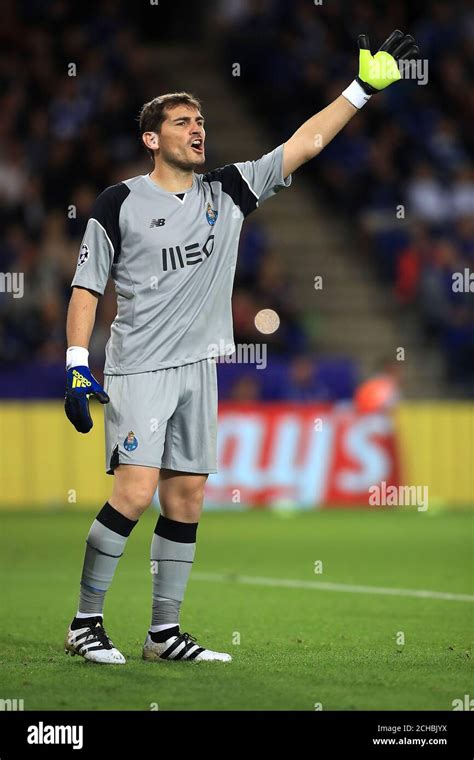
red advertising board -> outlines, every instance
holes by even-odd
[[[389,414],[356,414],[351,407],[326,404],[270,403],[235,403],[222,402],[219,407],[218,454],[218,473],[208,477],[206,504],[262,507],[280,504],[309,509],[317,506],[332,507],[368,504],[369,488],[384,481],[387,485],[399,485],[399,471],[392,419]]]

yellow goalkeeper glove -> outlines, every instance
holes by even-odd
[[[359,35],[358,39],[359,49],[359,74],[348,88],[341,94],[356,107],[360,108],[367,102],[370,97],[391,84],[401,79],[401,75],[398,65],[399,60],[417,57],[420,52],[413,37],[405,34],[399,30],[395,30],[380,47],[374,57],[371,53],[368,36],[364,34]]]

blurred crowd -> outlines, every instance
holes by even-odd
[[[8,4],[2,16],[0,62],[0,272],[24,273],[23,297],[14,299],[11,293],[0,292],[0,395],[23,395],[29,391],[43,395],[62,393],[66,312],[79,246],[93,200],[104,188],[123,179],[149,171],[151,166],[138,137],[137,116],[142,104],[167,88],[157,75],[152,46],[143,44],[144,29],[139,27],[131,4],[109,1],[102,3],[98,12],[88,17],[67,1]],[[262,341],[253,319],[260,308],[275,308],[281,320],[280,330],[264,339],[273,354],[282,357],[294,352],[296,369],[309,346],[286,274],[271,252],[265,230],[254,221],[244,228],[239,257],[234,304],[236,342]],[[91,367],[100,375],[105,346],[116,307],[114,287],[110,284],[100,302],[90,348]],[[278,396],[280,391],[261,387],[254,375],[254,397]],[[226,390],[228,396],[242,397],[242,378],[236,377]],[[318,371],[314,365],[314,397],[327,398],[328,390],[317,379]],[[25,374],[35,378],[35,383],[24,382]],[[213,157],[211,145],[208,154],[210,168]]]
[[[149,93],[152,82],[158,87],[151,57],[139,40],[122,7],[113,3],[104,3],[104,15],[95,14],[87,21],[81,21],[74,4],[66,2],[22,2],[6,6],[2,20],[0,58],[0,272],[21,272],[24,276],[24,296],[17,299],[0,292],[0,361],[8,368],[25,362],[64,363],[65,317],[79,246],[93,200],[104,188],[138,172],[137,166],[147,158],[141,152],[135,128],[137,112]],[[109,290],[101,302],[92,347],[92,357],[98,361],[115,311],[113,292]]]
[[[357,73],[357,34],[369,33],[373,54],[392,30],[398,28],[413,35],[421,50],[417,81],[403,81],[372,100],[305,170],[321,200],[346,214],[372,259],[383,285],[391,290],[401,313],[416,317],[421,337],[443,352],[449,386],[474,396],[474,294],[467,288],[459,292],[453,287],[453,274],[472,270],[474,292],[474,132],[471,126],[474,120],[474,9],[469,3],[440,1],[407,3],[335,0],[320,3],[303,0],[221,0],[218,22],[224,41],[222,52],[230,72],[232,63],[239,62],[242,74],[235,79],[279,141],[284,141],[303,122],[338,96]]]
[[[474,18],[461,3],[433,2],[421,14],[415,6],[383,3],[384,13],[374,11],[375,3],[332,0],[319,6],[306,0],[225,0],[216,16],[224,55],[242,65],[242,86],[281,142],[307,118],[340,94],[353,75],[357,59],[356,34],[367,31],[376,45],[396,26],[414,34],[429,65],[428,85],[403,82],[379,96],[306,169],[321,197],[350,215],[386,287],[391,288],[401,311],[416,314],[426,340],[439,346],[445,357],[450,382],[471,388],[474,377],[474,309],[471,291],[453,291],[452,274],[474,266],[474,185],[472,163],[473,146],[474,90],[471,85]],[[21,299],[0,291],[0,395],[6,373],[25,366],[64,365],[66,311],[79,245],[93,200],[106,186],[151,169],[135,126],[142,103],[167,89],[154,64],[153,46],[144,42],[145,30],[132,6],[119,0],[104,0],[98,12],[89,15],[65,0],[23,0],[2,9],[0,60],[0,272],[23,272],[25,286]],[[236,342],[263,342],[253,319],[261,308],[275,308],[282,322],[278,331],[263,338],[272,356],[282,363],[280,390],[262,382],[258,372],[237,377],[233,368],[220,368],[236,380],[225,392],[237,398],[313,398],[327,401],[351,395],[352,369],[337,369],[323,357],[311,361],[309,342],[288,273],[273,253],[264,227],[251,217],[245,225],[240,247],[233,302]],[[112,285],[101,299],[91,345],[92,366],[98,371],[116,306]],[[215,166],[210,145],[208,168]]]

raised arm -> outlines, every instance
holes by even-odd
[[[285,178],[303,164],[316,156],[338,133],[366,102],[375,94],[401,78],[397,62],[403,59],[414,58],[420,54],[413,38],[396,29],[382,45],[374,57],[370,54],[368,35],[359,35],[359,74],[350,86],[335,100],[304,123],[284,145],[283,164],[283,174]]]
[[[358,109],[347,100],[344,96],[340,95],[337,99],[306,121],[302,125],[284,145],[283,162],[283,174],[285,178],[292,173],[303,164],[315,157],[343,128],[353,116],[357,113]]]

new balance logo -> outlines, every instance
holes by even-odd
[[[156,227],[160,227],[165,225],[165,219],[163,218],[159,218],[161,219],[152,219],[150,224],[150,228]]]
[[[164,273],[170,269],[175,270],[200,263],[211,255],[214,247],[214,235],[210,235],[202,247],[197,243],[190,244],[184,247],[184,255],[181,249],[181,246],[177,246],[168,248],[162,248],[162,264]]]
[[[72,384],[72,388],[82,388],[89,387],[93,384],[80,373],[76,370],[73,370],[72,374],[73,376]]]

